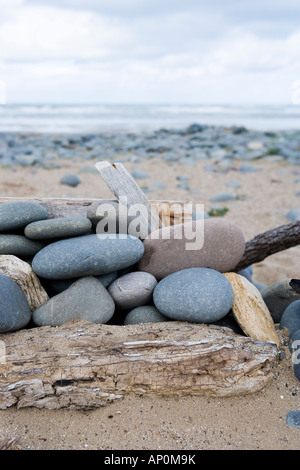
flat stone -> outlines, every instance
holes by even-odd
[[[222,192],[224,193],[220,193],[210,198],[210,202],[224,202],[234,200],[236,200],[236,195],[232,193],[228,192]]]
[[[180,270],[195,267],[207,267],[222,272],[233,271],[243,256],[245,248],[245,240],[242,231],[234,224],[224,219],[212,219],[198,220],[163,228],[151,233],[144,241],[145,252],[141,260],[138,264],[138,269],[142,271],[151,273],[158,280],[159,280],[172,273]],[[204,240],[203,246],[192,246],[193,242],[191,235],[196,233],[198,241]]]
[[[93,277],[86,277],[77,281],[73,284],[65,291],[53,297],[33,312],[33,321],[38,326],[60,326],[72,320],[79,319],[85,320],[93,323],[106,324],[112,317],[115,310],[115,306],[113,300],[102,283]]]
[[[30,223],[35,221],[47,219],[48,215],[47,211],[44,207],[39,204],[34,202],[20,201],[11,202],[0,204],[0,230],[1,232],[18,229],[24,227]]]
[[[142,241],[135,237],[128,235],[111,234],[107,235],[88,235],[57,241],[45,247],[33,258],[32,267],[35,273],[39,276],[46,279],[65,279],[76,278],[86,276],[96,276],[120,270],[133,265],[139,261],[143,255],[144,251],[144,247]]]
[[[149,178],[150,176],[149,174],[142,170],[138,169],[134,170],[133,169],[132,176],[135,179],[142,179]]]
[[[146,272],[137,271],[139,272],[132,272],[118,278],[109,286],[108,291],[112,297],[117,307],[123,309],[131,309],[148,303],[152,298],[153,291],[157,284],[157,281],[153,275]]]
[[[288,211],[285,216],[290,222],[294,222],[300,220],[300,209],[296,208]]]
[[[279,343],[279,339],[275,329],[274,323],[269,311],[258,289],[246,278],[236,273],[225,273],[224,275],[230,283],[233,290],[233,299],[232,310],[234,317],[245,334],[257,341],[273,341],[278,347]]]
[[[124,320],[124,325],[127,325],[143,323],[150,323],[165,322],[170,320],[166,316],[159,312],[159,310],[154,306],[149,305],[145,306],[136,307],[127,314]]]
[[[233,300],[233,293],[231,285],[224,275],[217,271],[207,268],[192,268],[179,271],[169,275],[160,281],[154,290],[153,296],[153,300],[156,307],[161,313],[172,320],[199,323],[211,323],[219,320],[225,316],[231,308]]]
[[[275,323],[280,323],[282,315],[287,307],[293,302],[300,299],[300,294],[295,291],[289,284],[292,278],[288,278],[277,282],[267,287],[260,292],[268,308]]]
[[[25,327],[29,322],[31,318],[31,310],[25,295],[15,281],[8,277],[0,274],[0,290],[1,294],[0,299],[0,333],[10,332],[19,330]]]
[[[79,185],[81,181],[80,180],[78,176],[74,174],[67,174],[63,176],[60,181],[61,184],[66,185],[71,187],[75,187]]]
[[[297,330],[300,330],[300,300],[296,301],[292,302],[284,311],[280,321],[280,329],[284,329],[285,328],[288,330],[290,338]]]
[[[25,236],[30,239],[37,240],[41,240],[79,236],[86,234],[91,230],[92,226],[92,222],[88,218],[82,217],[70,217],[68,218],[63,218],[51,219],[34,222],[26,226],[24,232]]]
[[[36,255],[45,245],[41,242],[30,240],[26,237],[21,235],[16,235],[2,234],[0,237],[0,255],[13,255],[19,257],[26,257],[30,258]]]
[[[224,184],[228,187],[236,188],[240,188],[241,187],[241,183],[239,181],[233,180],[229,180],[231,181],[228,181]]]

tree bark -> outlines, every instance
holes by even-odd
[[[242,259],[234,271],[238,271],[247,267],[253,264],[259,263],[269,256],[300,244],[300,220],[292,223],[281,226],[258,235],[246,243],[244,255]]]
[[[57,328],[46,327],[21,330],[12,334],[1,334],[0,339],[5,346],[5,360],[0,363],[0,410],[13,406],[55,409],[62,408],[90,408],[103,406],[128,394],[168,396],[181,395],[199,395],[222,396],[244,395],[256,392],[264,388],[273,376],[273,370],[277,364],[278,354],[277,346],[271,342],[257,342],[248,337],[238,335],[228,328],[212,325],[171,322],[123,326],[99,325],[83,321],[74,321]]]

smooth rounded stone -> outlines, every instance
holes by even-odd
[[[24,232],[25,236],[30,239],[37,240],[45,240],[50,239],[71,237],[78,236],[86,234],[90,231],[92,227],[92,223],[88,218],[82,217],[71,217],[67,218],[50,219],[41,221],[34,222],[26,226]]]
[[[34,202],[20,201],[12,202],[4,203],[0,205],[0,232],[7,231],[22,228],[31,223],[36,221],[41,220],[47,219],[48,215],[47,211],[44,207],[39,204]]]
[[[160,281],[154,290],[153,296],[153,300],[156,307],[161,313],[172,320],[199,323],[212,323],[221,319],[230,311],[233,301],[233,291],[230,283],[222,273],[208,268],[191,268],[175,272],[166,277]]]
[[[240,188],[241,187],[241,183],[239,181],[233,180],[229,180],[231,181],[228,181],[224,184],[228,187],[236,188]]]
[[[285,217],[292,222],[294,222],[300,220],[300,209],[296,208],[294,209],[292,209],[285,214]]]
[[[246,269],[243,269],[237,272],[237,274],[238,274],[245,277],[249,282],[252,282],[252,277],[250,272],[248,268],[244,268]]]
[[[291,427],[298,429],[300,429],[300,410],[293,410],[289,412],[288,412],[286,416],[286,424]]]
[[[166,316],[159,312],[159,310],[154,306],[149,305],[145,306],[136,307],[127,314],[124,320],[124,325],[129,325],[143,323],[150,323],[165,322],[170,320]]]
[[[246,335],[257,341],[272,341],[279,347],[279,340],[272,317],[267,307],[264,302],[260,292],[250,281],[243,276],[232,272],[230,273],[225,273],[224,275],[230,283],[233,291],[233,299],[232,310],[234,317],[239,325]]]
[[[289,284],[292,278],[288,278],[277,282],[267,287],[260,292],[268,308],[275,323],[280,323],[282,315],[287,307],[293,302],[300,300],[300,294],[295,291]]]
[[[113,300],[104,286],[98,280],[93,277],[85,277],[77,281],[66,290],[52,298],[38,308],[33,313],[33,322],[38,326],[60,326],[72,320],[79,319],[89,321],[93,323],[104,324],[108,322],[113,316],[115,309],[115,305]]]
[[[110,273],[133,265],[139,261],[143,255],[144,251],[144,247],[142,241],[135,237],[123,234],[116,234],[98,235],[87,235],[68,239],[60,240],[49,245],[44,248],[33,258],[32,267],[35,273],[39,276],[46,279],[65,279],[76,278],[86,276],[97,276]]]
[[[75,187],[79,185],[81,181],[80,180],[78,176],[74,174],[66,174],[61,178],[60,182],[61,184],[66,185],[71,187]]]
[[[153,274],[156,279],[159,280],[174,272],[184,269],[196,267],[207,267],[222,272],[233,271],[243,256],[245,248],[245,240],[241,229],[234,224],[224,219],[211,218],[211,219],[198,220],[163,228],[153,232],[143,241],[145,250],[142,260],[137,264],[139,270]],[[191,235],[196,233],[197,247],[194,246],[195,239],[191,238]],[[200,242],[204,240],[202,248]],[[199,240],[200,249],[198,245]]]
[[[26,237],[21,235],[16,235],[2,234],[0,237],[0,255],[13,255],[19,257],[32,257],[36,255],[45,245],[41,242],[30,240]]]
[[[149,174],[142,170],[136,169],[137,170],[133,170],[132,175],[133,178],[136,179],[142,179],[149,178],[150,176]]]
[[[291,303],[284,311],[280,321],[280,329],[284,329],[285,328],[288,330],[290,338],[298,329],[299,331],[300,327],[300,300]]]
[[[260,292],[267,287],[265,284],[257,282],[253,282],[253,283],[255,286]]]
[[[148,303],[152,298],[153,291],[157,284],[157,281],[154,276],[146,272],[137,271],[139,272],[132,272],[118,278],[109,286],[108,291],[112,297],[117,307],[123,309],[131,309]]]
[[[69,288],[73,283],[79,280],[79,277],[74,279],[50,280],[45,280],[46,282],[47,287],[58,293],[62,292]],[[116,271],[114,272],[98,276],[94,276],[95,278],[101,282],[103,286],[107,288],[112,282],[116,280],[118,276],[118,272]]]
[[[225,192],[218,194],[210,198],[210,202],[224,202],[234,200],[236,200],[236,195],[232,193],[228,192]]]
[[[31,318],[31,309],[24,293],[15,281],[8,277],[0,274],[0,293],[1,291],[0,300],[0,333],[10,332],[19,330],[25,327],[29,322]]]
[[[252,164],[244,163],[240,165],[239,170],[242,173],[255,172],[260,171],[260,169],[255,167]]]

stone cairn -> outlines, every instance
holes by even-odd
[[[119,218],[121,198],[126,196],[127,216],[132,204],[144,204],[147,213],[139,218],[141,236],[132,235],[130,225],[134,218],[128,217],[125,229],[118,219],[114,231],[106,231],[109,226],[107,200],[90,205],[79,202],[80,215],[68,214],[76,205],[75,201],[20,200],[2,202],[0,210],[0,409],[15,405],[55,408],[100,406],[122,397],[127,393],[196,394],[206,393],[222,396],[251,393],[264,387],[272,377],[272,371],[279,357],[280,339],[276,323],[292,337],[299,338],[300,294],[286,280],[269,287],[256,285],[253,281],[251,266],[237,271],[245,252],[245,239],[239,227],[225,219],[215,218],[192,221],[189,212],[186,217],[177,215],[169,202],[165,202],[162,209],[157,201],[150,203],[122,164],[96,163],[99,173],[118,199],[112,203]],[[191,234],[203,230],[201,247],[187,249]],[[300,380],[299,370],[295,365],[295,375]],[[291,342],[291,352],[297,353]]]

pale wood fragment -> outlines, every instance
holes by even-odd
[[[6,343],[6,363],[0,365],[0,410],[13,406],[55,409],[62,408],[92,408],[106,405],[129,394],[168,396],[193,395],[225,396],[244,395],[256,392],[264,388],[271,379],[278,357],[278,349],[273,342],[257,342],[250,338],[238,335],[228,328],[212,325],[171,322],[123,326],[99,325],[82,321],[74,321],[60,327],[46,327],[22,330],[18,332],[0,335],[0,339]]]
[[[39,279],[32,269],[31,265],[12,255],[0,255],[0,273],[14,280],[19,286],[25,295],[29,304],[31,311],[33,311],[48,300],[50,299],[46,291],[42,285]]]
[[[156,211],[153,210],[147,198],[143,192],[132,177],[121,163],[111,163],[107,161],[100,162],[97,162],[95,165],[102,178],[112,192],[117,198],[120,203],[127,207],[128,211],[133,210],[137,204],[139,206],[145,210],[141,210],[139,218],[140,222],[140,228],[141,238],[145,238],[150,233],[162,227],[162,223]]]

